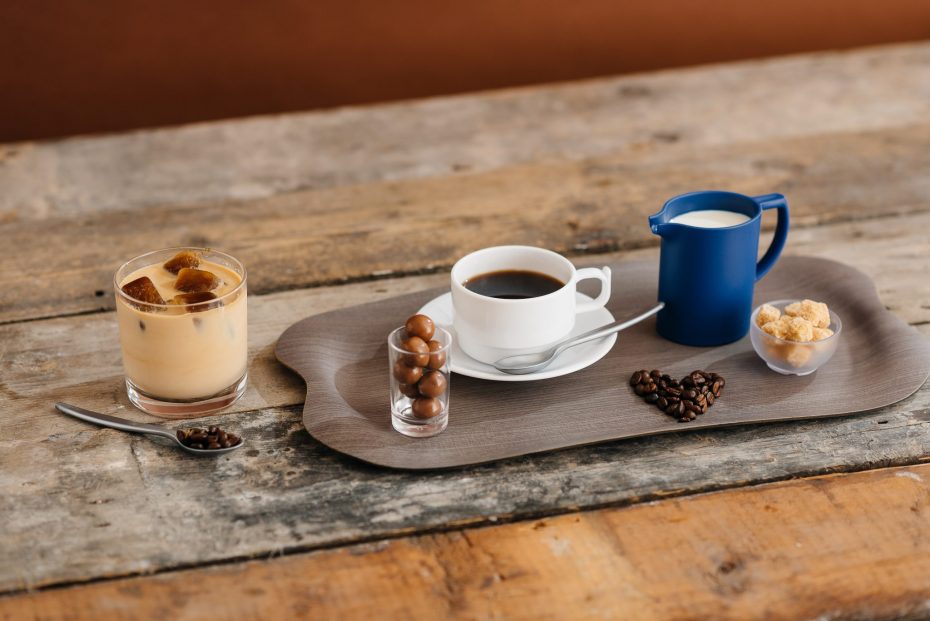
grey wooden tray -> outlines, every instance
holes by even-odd
[[[711,427],[836,416],[864,411],[896,403],[914,393],[930,375],[930,341],[884,308],[870,279],[854,268],[828,260],[805,257],[784,257],[756,287],[756,303],[783,298],[811,298],[826,302],[845,322],[838,350],[831,361],[809,377],[783,376],[770,371],[754,352],[748,338],[717,348],[694,348],[671,343],[657,336],[652,319],[623,332],[611,352],[592,367],[561,378],[521,383],[502,383],[452,375],[449,427],[440,435],[429,439],[410,439],[394,431],[390,423],[386,337],[390,331],[444,289],[430,290],[314,316],[298,322],[283,333],[276,346],[277,359],[303,377],[308,386],[303,421],[309,433],[332,449],[373,464],[400,469],[447,468],[609,440]],[[678,423],[635,396],[627,383],[631,374],[639,368],[659,368],[677,378],[696,368],[720,372],[728,382],[723,397],[703,416],[691,423]],[[655,302],[658,267],[653,263],[613,263],[613,300],[607,305],[617,318],[633,316]]]

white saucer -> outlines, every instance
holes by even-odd
[[[436,324],[453,334],[453,343],[451,351],[451,370],[456,373],[475,378],[499,381],[518,382],[533,381],[557,377],[572,373],[592,365],[606,355],[616,342],[616,334],[568,349],[559,356],[546,368],[540,372],[523,375],[513,375],[501,372],[490,365],[475,360],[463,352],[459,346],[453,327],[453,310],[450,292],[431,300],[418,311],[432,318]],[[615,321],[611,312],[603,308],[577,315],[576,324],[570,336],[581,334]],[[581,293],[576,293],[579,302],[592,299]]]

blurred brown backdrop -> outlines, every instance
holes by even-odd
[[[575,0],[470,0],[465,2],[349,0],[152,0],[11,0],[0,4],[0,142],[417,97],[795,52],[930,38],[930,0]]]

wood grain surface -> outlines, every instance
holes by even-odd
[[[6,556],[0,557],[0,591],[86,580],[90,576],[117,576],[332,545],[433,528],[557,513],[609,503],[626,503],[824,472],[918,462],[930,453],[930,393],[927,387],[901,404],[858,417],[713,431],[699,431],[570,450],[445,473],[411,474],[379,471],[340,457],[311,439],[302,428],[299,408],[270,408],[303,402],[304,384],[297,376],[282,371],[273,356],[273,342],[287,326],[307,315],[435,286],[448,279],[443,274],[253,296],[250,301],[251,383],[246,401],[213,420],[248,433],[252,454],[236,454],[236,462],[204,472],[199,464],[147,440],[92,427],[57,414],[50,404],[65,399],[120,416],[152,422],[126,403],[113,313],[0,325],[0,515],[4,516]],[[878,210],[871,219],[793,231],[788,250],[835,257],[858,266],[878,282],[883,303],[930,337],[930,317],[922,258],[930,251],[930,214],[883,218]],[[657,259],[656,249],[648,248],[585,261]],[[200,537],[198,524],[206,524],[225,539],[222,547]],[[231,486],[236,503],[201,491]],[[346,508],[346,489],[356,498]],[[176,541],[178,545],[165,549],[162,540]]]
[[[66,420],[51,408],[35,411],[35,405],[70,399],[105,413],[146,421],[146,416],[128,404],[122,382],[122,368],[115,319],[112,312],[0,325],[0,412],[7,408],[14,413],[29,409],[30,416],[0,416],[0,438],[43,439],[51,434],[72,433],[84,428],[77,422]],[[930,338],[930,284],[925,280],[926,256],[930,255],[930,213],[901,216],[882,216],[878,205],[868,219],[793,230],[785,253],[812,255],[844,261],[867,274],[877,285],[882,304]],[[274,344],[285,328],[311,315],[444,285],[448,279],[448,273],[282,292],[262,296],[250,295],[250,383],[245,397],[225,412],[229,413],[303,403],[306,386],[295,374],[283,372],[273,353]],[[575,258],[577,264],[586,266],[619,261],[658,261],[658,249],[650,247],[633,251]]]
[[[273,342],[288,325],[314,314],[442,285],[448,274],[410,275],[440,270],[474,244],[526,241],[565,250],[580,264],[657,259],[642,218],[674,192],[723,184],[747,192],[784,191],[797,218],[787,252],[839,259],[873,278],[884,306],[930,337],[928,132],[930,43],[817,55],[452,98],[34,144],[0,145],[0,236],[6,248],[0,274],[0,407],[0,594],[55,586],[35,597],[79,594],[65,585],[102,581],[87,591],[119,585],[121,594],[106,596],[119,611],[130,595],[141,616],[197,615],[201,601],[186,590],[157,610],[142,607],[174,573],[190,588],[201,575],[244,568],[243,559],[290,555],[366,542],[370,544],[307,556],[327,559],[322,569],[300,567],[297,582],[322,575],[325,588],[335,559],[353,557],[365,568],[387,538],[453,531],[567,513],[582,520],[592,508],[621,506],[814,474],[920,463],[930,455],[930,386],[895,405],[853,417],[690,432],[571,449],[445,472],[407,473],[374,468],[331,451],[308,436],[300,420],[303,383],[273,360]],[[250,446],[220,462],[193,461],[156,442],[82,424],[56,414],[50,404],[59,399],[150,423],[126,402],[113,314],[108,312],[110,275],[121,259],[154,246],[188,242],[213,243],[241,255],[263,287],[250,295],[250,385],[246,399],[212,421],[244,431]],[[867,543],[849,539],[841,525],[820,531],[813,575],[830,576],[813,584],[785,577],[790,593],[754,573],[757,600],[735,593],[722,603],[728,609],[784,595],[780,605],[804,601],[804,593],[827,592],[838,605],[808,618],[913,618],[903,589],[927,572],[892,544],[867,585],[858,580],[859,562],[875,559]],[[873,495],[882,506],[856,532],[890,528],[906,544],[912,531],[897,531],[891,507],[910,501],[910,487]],[[399,244],[400,232],[426,217],[447,235],[447,243]],[[795,560],[792,540],[771,524],[772,539],[754,539],[773,560]],[[423,584],[386,567],[395,603],[423,595]],[[576,601],[551,581],[535,595],[554,615]],[[245,586],[235,611],[262,616],[265,595]],[[354,582],[339,595],[347,613],[367,614]],[[15,614],[56,617],[58,604],[30,603]],[[564,563],[595,563],[585,548],[575,548]],[[161,576],[111,583],[107,579],[151,573]],[[288,586],[281,564],[267,574]],[[832,554],[853,541],[859,555]],[[294,603],[269,587],[275,602]],[[284,611],[299,616],[305,600]],[[395,610],[372,595],[383,611]]]
[[[122,262],[154,248],[188,245],[218,247],[242,260],[250,272],[250,294],[425,272],[450,266],[457,258],[477,248],[505,243],[524,243],[575,254],[634,248],[658,242],[646,225],[646,216],[657,211],[668,197],[698,188],[720,188],[756,195],[778,190],[790,198],[794,227],[866,218],[880,209],[885,215],[930,211],[930,124],[903,128],[797,137],[695,148],[686,146],[650,154],[630,152],[583,160],[552,160],[471,174],[300,191],[259,200],[230,203],[147,208],[142,216],[135,209],[0,223],[8,259],[0,265],[0,321],[91,312],[113,308],[111,277]],[[414,229],[417,243],[408,243]]]
[[[927,122],[930,106],[930,43],[919,42],[839,52],[817,53],[617,77],[320,112],[286,114],[56,141],[0,145],[0,222],[80,216],[105,211],[134,211],[148,207],[237,202],[311,189],[477,172],[550,159],[581,159],[622,152],[652,153],[684,146],[698,150],[708,146],[774,140],[792,136],[868,131]]]
[[[576,373],[539,382],[501,383],[452,374],[449,426],[441,435],[425,439],[408,438],[392,430],[389,415],[386,335],[428,301],[449,290],[442,288],[317,315],[296,324],[284,332],[276,345],[277,358],[304,378],[308,388],[303,422],[312,436],[331,448],[376,465],[408,469],[446,468],[610,440],[702,428],[848,414],[890,405],[914,393],[930,376],[930,343],[882,306],[872,282],[862,273],[841,263],[809,257],[784,257],[755,288],[755,306],[770,300],[814,298],[827,304],[845,324],[834,358],[812,375],[786,377],[770,370],[753,350],[748,334],[735,343],[717,347],[694,348],[673,343],[656,334],[654,318],[628,328],[604,359]],[[658,369],[680,378],[697,368],[719,373],[727,380],[724,392],[707,413],[684,425],[635,396],[627,379],[640,368]],[[632,317],[655,304],[659,268],[654,262],[611,264],[613,295],[607,305],[616,319]]]
[[[925,619],[930,593],[930,465],[807,479],[491,527],[424,535],[293,556],[21,595],[0,599],[0,617],[3,621],[72,619],[76,611],[98,621],[153,618],[182,620],[299,618],[328,619],[612,619],[674,620]]]

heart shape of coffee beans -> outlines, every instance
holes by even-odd
[[[716,373],[696,369],[679,381],[657,369],[651,371],[641,370],[633,373],[629,381],[636,395],[642,397],[647,403],[655,405],[666,414],[675,418],[680,422],[690,422],[706,412],[720,398],[725,382],[724,378]]]

